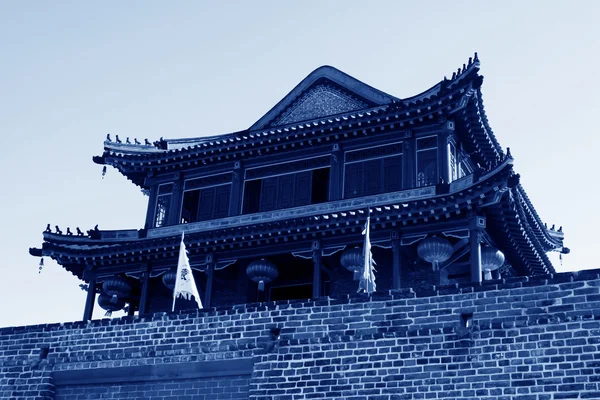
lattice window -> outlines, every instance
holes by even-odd
[[[429,137],[419,138],[417,140],[417,147],[416,145],[417,150],[421,150],[433,148],[437,147],[437,136],[427,136]]]
[[[213,176],[202,177],[186,180],[184,184],[184,190],[189,190],[198,189],[204,187],[220,185],[230,183],[232,182],[232,173],[223,173],[225,174],[211,175]]]
[[[278,164],[270,165],[246,170],[246,179],[252,179],[261,178],[306,170],[311,170],[330,166],[331,159],[329,155],[318,157],[305,159]]]
[[[161,227],[167,225],[170,212],[171,199],[172,195],[170,193],[165,195],[158,195],[157,199],[155,219],[155,227]]]
[[[417,151],[416,156],[417,169],[416,182],[416,186],[420,187],[438,184],[438,162],[437,149],[433,149],[430,149],[421,151]]]
[[[351,162],[375,158],[379,158],[393,155],[402,154],[402,142],[386,145],[380,146],[346,152],[346,162]]]

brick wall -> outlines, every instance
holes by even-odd
[[[197,379],[167,380],[159,382],[134,382],[115,384],[95,384],[58,386],[55,391],[55,400],[81,400],[112,399],[124,400],[133,399],[153,399],[158,398],[168,400],[188,400],[248,399],[248,377],[233,376],[228,377]]]
[[[80,389],[84,397],[68,396],[72,398],[98,398],[107,393],[117,399],[129,390],[129,398],[168,398],[185,386],[183,396],[219,398],[288,399],[330,398],[365,399],[568,399],[577,398],[600,399],[600,270],[542,276],[514,278],[474,285],[468,284],[411,289],[366,296],[256,304],[173,314],[159,313],[140,317],[0,329],[0,398],[61,398]],[[236,390],[211,392],[222,381],[237,382]],[[140,388],[150,391],[140,396]]]

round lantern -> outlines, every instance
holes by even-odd
[[[174,269],[169,270],[162,275],[162,281],[165,286],[170,290],[174,290],[177,273],[177,268],[172,268]]]
[[[432,263],[433,269],[436,272],[439,268],[439,264],[448,260],[453,255],[453,247],[447,239],[435,236],[424,238],[418,245],[417,252],[420,258],[427,262]]]
[[[113,303],[117,303],[118,301],[126,298],[131,296],[132,292],[132,286],[124,276],[113,276],[105,280],[102,285],[103,292],[111,297],[110,301]]]
[[[105,316],[110,317],[114,311],[117,311],[123,309],[125,305],[125,300],[117,298],[117,300],[113,302],[112,296],[105,293],[100,293],[98,299],[98,303],[100,307],[106,310]]]
[[[345,268],[350,271],[354,273],[354,280],[360,280],[360,271],[363,264],[364,257],[363,250],[358,247],[345,249],[341,255],[340,260],[341,265]]]
[[[492,247],[481,247],[481,262],[485,280],[491,280],[492,278],[491,272],[500,268],[504,265],[505,257],[503,253],[497,249]]]
[[[262,259],[253,262],[247,266],[246,272],[248,277],[254,282],[258,283],[258,287],[259,291],[264,291],[265,285],[271,282],[277,278],[279,274],[277,267],[269,261],[264,259]]]

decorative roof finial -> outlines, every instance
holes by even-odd
[[[146,137],[145,139],[145,143],[143,144],[148,145],[146,146],[152,145]]]
[[[556,230],[555,229],[555,224],[553,224],[550,229],[552,231]]]
[[[115,135],[116,139],[117,144],[118,143],[122,143],[122,141],[120,140],[118,135]]]
[[[84,234],[80,229],[78,226],[76,229],[77,236],[84,236]]]
[[[112,141],[110,137],[110,133],[107,133],[106,140],[108,141]]]
[[[140,145],[140,142],[136,139],[138,138],[134,138],[134,144],[139,145]]]
[[[469,67],[472,63],[472,57],[469,57],[468,62]]]
[[[507,147],[506,157],[508,158],[512,158],[511,151],[510,152],[510,147]]]
[[[461,73],[461,69],[460,66],[457,70],[457,75],[458,77]]]
[[[463,62],[462,72],[464,72],[466,70],[466,66]]]
[[[558,230],[558,232],[562,232],[563,231],[563,227],[561,225]]]
[[[61,235],[62,235],[62,232],[58,226],[59,225],[55,225],[55,233]]]
[[[50,224],[47,224],[47,226],[45,230],[45,232],[46,232],[50,233],[51,231],[51,229]]]
[[[67,229],[66,233],[68,236],[72,236],[73,234],[70,229],[70,227],[67,227]]]
[[[479,62],[478,54],[476,51],[474,54],[474,62]]]
[[[129,137],[126,137],[126,144],[131,144]]]
[[[456,72],[453,72],[451,80],[454,80],[456,77]]]

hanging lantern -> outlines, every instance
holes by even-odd
[[[265,285],[271,282],[277,278],[279,274],[277,267],[269,261],[264,259],[262,259],[253,262],[247,266],[246,272],[248,277],[254,282],[258,283],[258,291],[264,291]]]
[[[170,290],[173,291],[175,286],[176,279],[177,273],[177,268],[171,268],[173,269],[169,270],[162,275],[162,281],[165,286]]]
[[[107,311],[104,316],[110,317],[114,311],[118,311],[124,308],[126,302],[122,299],[117,299],[114,303],[112,296],[105,293],[101,293],[98,297],[98,303],[100,307]]]
[[[435,236],[424,238],[418,245],[417,252],[420,258],[427,262],[432,263],[433,269],[436,272],[439,268],[439,264],[448,260],[453,255],[453,247],[447,239]]]
[[[110,296],[111,296],[111,302],[116,303],[121,299],[124,299],[131,296],[132,292],[132,287],[126,278],[122,276],[114,276],[108,278],[104,281],[102,286],[103,292]]]
[[[505,257],[503,253],[497,249],[492,247],[481,247],[481,262],[485,280],[491,280],[492,276],[491,272],[500,268],[504,265]]]
[[[39,272],[37,273],[41,273],[44,266],[44,261],[43,256],[40,260],[39,265]]]
[[[364,263],[364,257],[363,250],[358,247],[345,249],[341,255],[340,260],[341,265],[345,268],[353,273],[353,280],[360,280],[360,272],[362,267]]]

